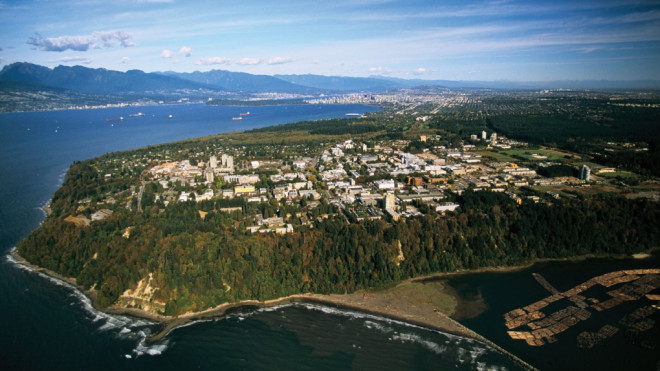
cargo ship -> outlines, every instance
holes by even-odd
[[[250,114],[249,110],[248,112],[238,114],[240,115],[238,116],[246,116],[250,115]]]
[[[124,119],[123,115],[122,117],[109,119],[105,120],[108,122],[112,122],[123,121]]]

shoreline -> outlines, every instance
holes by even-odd
[[[32,269],[69,284],[90,299],[94,309],[100,312],[116,315],[123,315],[148,320],[158,324],[160,329],[146,338],[147,342],[154,343],[163,339],[176,329],[192,322],[222,317],[232,310],[240,308],[266,308],[297,303],[318,304],[335,308],[352,310],[392,320],[398,321],[447,334],[481,342],[501,353],[526,370],[537,370],[535,368],[508,351],[461,324],[436,308],[434,304],[407,301],[392,293],[392,289],[370,292],[362,290],[351,294],[317,294],[311,293],[297,294],[265,301],[248,300],[232,303],[226,303],[200,312],[188,313],[175,317],[165,316],[135,308],[128,308],[113,306],[102,308],[97,304],[96,293],[92,290],[84,290],[79,286],[74,278],[65,277],[48,269],[31,264],[14,250],[8,254],[14,258],[16,263]],[[415,283],[418,278],[413,278],[398,283],[395,288]],[[439,273],[432,275],[437,277],[447,275],[447,273]]]
[[[176,328],[193,321],[202,320],[220,317],[233,309],[247,307],[265,308],[295,303],[311,303],[355,310],[417,325],[442,332],[482,341],[483,337],[461,325],[447,315],[437,310],[430,304],[425,305],[405,303],[400,303],[392,298],[386,298],[381,292],[373,292],[361,291],[349,294],[316,294],[312,293],[296,294],[285,297],[262,301],[256,300],[245,300],[233,303],[226,303],[198,312],[190,312],[174,317],[166,316],[139,309],[114,306],[103,308],[98,305],[95,290],[85,290],[78,285],[75,278],[65,277],[51,270],[30,263],[14,250],[8,254],[15,259],[15,263],[27,267],[73,286],[91,300],[94,309],[105,313],[119,315],[127,315],[152,321],[160,324],[163,328],[158,332],[150,335],[147,341],[154,342],[159,341]],[[400,283],[396,286],[412,282],[411,278]],[[380,307],[384,305],[385,309]]]
[[[522,263],[518,265],[506,266],[483,267],[472,269],[459,270],[452,272],[438,272],[423,276],[411,278],[409,280],[422,283],[435,281],[441,279],[470,274],[491,273],[507,273],[519,271],[527,269],[538,263],[581,262],[590,259],[630,259],[641,260],[651,258],[656,252],[660,252],[660,246],[649,249],[642,253],[636,253],[631,255],[619,254],[615,254],[597,255],[591,254],[562,258],[538,258],[528,262]]]
[[[447,309],[439,310],[440,306],[426,297],[427,293],[420,294],[413,285],[439,284],[441,293],[436,296],[461,300],[443,285],[442,280],[460,275],[498,272],[505,273],[527,269],[537,263],[582,261],[594,258],[633,259],[642,259],[652,257],[660,248],[653,248],[644,253],[631,255],[613,255],[605,256],[585,255],[567,258],[545,259],[537,259],[520,265],[488,267],[450,272],[439,272],[402,281],[392,287],[373,291],[362,290],[349,294],[316,294],[312,293],[296,294],[285,297],[262,301],[248,300],[232,303],[226,303],[198,312],[190,312],[175,317],[165,316],[139,309],[114,306],[103,308],[98,305],[95,290],[85,290],[78,285],[75,278],[65,277],[48,269],[31,264],[14,250],[8,254],[15,259],[15,263],[67,283],[89,298],[95,310],[108,314],[129,316],[152,321],[160,326],[159,330],[146,338],[147,342],[154,343],[163,339],[176,329],[192,322],[207,320],[224,316],[233,310],[243,308],[251,309],[272,307],[297,303],[319,304],[335,308],[352,310],[410,324],[432,330],[481,342],[500,352],[524,369],[535,370],[535,368],[511,353],[450,317],[454,313],[446,313]],[[411,295],[401,295],[401,291],[411,293]]]

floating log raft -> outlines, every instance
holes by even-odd
[[[560,294],[559,290],[558,290],[551,285],[547,280],[539,274],[537,273],[532,273],[532,275],[539,283],[540,284],[553,295]]]
[[[556,336],[582,321],[588,320],[591,316],[591,310],[601,311],[610,309],[624,302],[645,298],[656,301],[660,300],[660,295],[649,293],[660,287],[660,269],[638,269],[612,272],[595,277],[564,292],[560,292],[539,274],[533,272],[533,277],[552,295],[523,307],[507,312],[504,316],[505,326],[509,329],[508,334],[511,338],[524,341],[531,346],[539,346],[557,341]],[[655,326],[655,321],[647,317],[658,309],[657,305],[652,305],[635,311],[623,318],[620,323],[630,331],[645,331]],[[617,327],[610,325],[605,325],[596,333],[585,331],[578,336],[578,346],[585,348],[593,347],[619,331]],[[608,288],[618,285],[618,287],[607,292],[611,298],[603,301],[582,295],[586,291],[597,285]],[[542,312],[545,307],[562,299],[566,299],[573,304],[549,314]],[[529,331],[514,330],[522,327],[527,327]]]

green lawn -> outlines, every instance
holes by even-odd
[[[555,161],[565,159],[567,155],[572,157],[571,153],[556,150],[544,149],[516,149],[514,150],[508,150],[503,152],[511,156],[517,156],[525,158],[529,160],[544,161]],[[548,157],[545,159],[538,159],[531,156],[534,154],[542,155]]]

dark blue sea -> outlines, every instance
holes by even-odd
[[[376,111],[375,107],[359,105],[304,105],[249,107],[215,107],[191,104],[86,110],[0,114],[0,370],[117,370],[260,369],[312,370],[325,369],[408,370],[420,369],[433,370],[517,369],[515,365],[501,354],[478,342],[363,313],[307,304],[298,304],[261,310],[246,310],[213,320],[191,324],[173,331],[158,344],[145,344],[145,337],[158,329],[155,324],[135,318],[108,315],[93,310],[88,300],[72,287],[16,264],[7,255],[19,241],[37,227],[45,216],[41,209],[60,185],[68,167],[73,161],[87,159],[107,153],[189,138],[299,121],[341,117],[348,113]],[[252,113],[240,121],[230,119],[248,110]],[[123,121],[106,121],[123,116]],[[145,115],[138,117],[129,117],[139,112]]]

